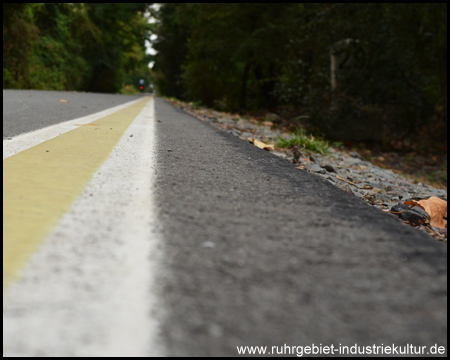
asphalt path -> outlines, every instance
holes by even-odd
[[[106,94],[60,91],[30,90],[3,90],[3,139],[59,123],[63,121],[70,120],[92,114],[129,101],[134,100],[139,96],[129,95]],[[60,100],[64,100],[69,102],[60,102]]]
[[[436,343],[447,346],[447,246],[402,224],[394,217],[368,206],[358,199],[311,174],[297,169],[290,163],[178,110],[159,99],[156,104],[158,147],[157,205],[160,211],[166,251],[165,260],[171,275],[164,282],[164,298],[168,311],[163,323],[164,335],[172,355],[236,355],[236,346],[264,345],[271,346],[318,344],[353,345],[409,344],[430,346]]]
[[[386,345],[447,346],[447,246],[403,225],[394,216],[383,213],[310,173],[298,170],[290,163],[178,110],[163,100],[156,98],[154,113],[154,131],[155,171],[148,174],[152,183],[152,207],[158,230],[158,246],[145,250],[158,253],[158,271],[152,271],[151,279],[144,277],[140,287],[152,293],[153,308],[148,317],[158,322],[158,336],[148,342],[158,341],[158,354],[181,356],[238,356],[237,346],[309,346],[313,344],[360,346]],[[64,103],[49,101],[45,108],[47,115],[34,117],[34,105],[40,101],[37,97],[34,102],[24,105],[10,135],[48,126],[47,117],[54,122],[69,119],[57,112]],[[121,100],[103,107],[99,104],[110,95],[78,94],[80,103],[87,101],[99,105],[92,112],[129,101],[130,97],[110,96]],[[96,222],[96,210],[91,208],[83,223],[88,227],[111,226],[103,220]],[[114,201],[111,206],[124,215],[131,192],[128,199]],[[83,245],[84,257],[100,249],[87,240]],[[143,275],[150,271],[137,252],[133,251]],[[141,172],[139,163],[129,162],[130,174]],[[38,263],[29,273],[29,279],[37,278]],[[58,257],[54,254],[33,261],[53,261]],[[59,354],[89,354],[84,352],[55,351]],[[113,272],[114,264],[107,263],[104,271]],[[4,99],[22,92],[4,92]],[[54,100],[61,98],[60,92],[49,96]],[[71,118],[88,115],[89,111],[83,111]],[[107,231],[103,231],[103,238],[114,237]],[[33,289],[32,285],[23,284],[23,289]],[[88,269],[82,269],[76,274],[89,273]],[[33,128],[29,128],[28,119],[33,119]],[[127,162],[121,161],[120,167],[127,167]],[[103,269],[100,261],[96,270]],[[102,261],[99,254],[94,260]]]

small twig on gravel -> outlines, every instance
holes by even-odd
[[[338,179],[347,183],[351,185],[355,185],[353,186],[357,185],[353,182],[346,180],[341,177],[337,175],[336,174],[336,178],[338,178]]]
[[[430,230],[428,231],[432,232],[440,238],[442,237],[442,235],[435,231],[431,226],[432,225],[426,224],[425,226],[427,230]]]
[[[413,208],[413,207],[417,205],[410,205],[410,206],[409,208],[405,210],[400,212],[390,211],[389,212],[389,213],[396,214],[401,214],[406,212]]]

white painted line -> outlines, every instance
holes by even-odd
[[[27,133],[21,134],[11,138],[11,140],[3,140],[3,159],[9,157],[29,148],[67,132],[76,128],[75,124],[84,124],[92,122],[125,108],[143,99],[140,96],[138,99],[113,107],[85,117],[67,121],[40,129]]]
[[[61,221],[24,269],[19,280],[12,284],[4,295],[3,310],[3,356],[160,356],[165,354],[159,335],[158,319],[162,308],[158,302],[156,280],[159,267],[161,245],[153,201],[153,191],[156,161],[154,122],[154,102],[152,98],[127,131],[108,159],[94,176],[83,193],[75,202],[70,212]]]

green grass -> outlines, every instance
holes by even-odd
[[[311,134],[307,134],[303,129],[297,129],[292,133],[294,136],[292,139],[288,140],[279,137],[278,142],[274,145],[277,147],[288,148],[294,146],[298,146],[302,150],[313,153],[327,154],[331,152],[329,152],[330,143],[321,137],[316,137]]]

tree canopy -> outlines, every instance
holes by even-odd
[[[354,123],[372,125],[375,140],[380,140],[388,130],[389,134],[408,135],[426,126],[435,128],[439,135],[446,129],[447,95],[447,5],[443,3],[237,3],[182,4],[163,4],[154,14],[160,22],[154,31],[157,37],[153,44],[157,52],[153,73],[158,89],[162,94],[192,101],[199,101],[210,107],[220,104],[230,110],[250,110],[265,109],[276,112],[286,106],[295,107],[301,115],[330,136],[345,137],[345,128]],[[330,56],[338,44],[347,43],[345,51],[352,64],[336,70],[337,88],[331,88]]]
[[[148,7],[149,3],[35,3],[13,4],[3,3],[3,88],[17,88],[59,90],[76,90],[106,92],[117,92],[123,85],[140,77],[150,79],[148,64],[151,59],[145,52],[145,41],[150,35],[148,22],[144,15]]]

